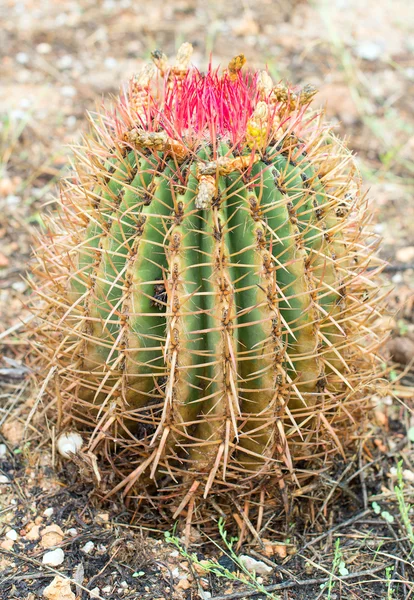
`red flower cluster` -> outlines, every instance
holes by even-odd
[[[172,137],[176,139],[184,139],[189,131],[192,135],[201,136],[206,135],[211,141],[222,138],[229,139],[234,145],[245,135],[247,124],[258,101],[257,75],[239,73],[232,79],[227,72],[222,73],[217,69],[212,69],[211,64],[206,74],[193,68],[189,70],[183,79],[175,76],[165,83],[164,102],[158,118],[159,125]]]

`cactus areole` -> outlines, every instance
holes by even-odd
[[[111,110],[92,116],[92,134],[76,154],[76,175],[63,187],[59,210],[37,252],[42,279],[37,288],[37,326],[34,343],[48,380],[45,384],[56,399],[58,429],[81,431],[85,445],[78,457],[98,480],[103,496],[120,492],[141,508],[158,506],[163,516],[201,523],[212,512],[241,513],[240,520],[259,530],[268,507],[289,510],[291,499],[312,490],[311,478],[336,456],[343,456],[356,435],[376,377],[378,337],[373,324],[378,315],[379,289],[374,279],[380,267],[373,254],[377,244],[367,228],[370,216],[352,155],[324,122],[322,113],[308,107],[315,92],[311,85],[298,90],[272,82],[268,73],[247,71],[242,54],[231,61],[228,68],[201,72],[190,64],[191,46],[184,43],[171,67],[162,52],[153,52],[153,62],[132,80]]]

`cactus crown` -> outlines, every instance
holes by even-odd
[[[309,85],[298,92],[282,84],[274,85],[267,72],[243,73],[244,56],[235,57],[223,73],[210,67],[205,75],[190,65],[191,45],[183,44],[172,67],[161,52],[153,52],[153,63],[136,76],[113,110],[92,118],[93,136],[86,139],[84,152],[77,152],[77,177],[62,191],[60,215],[51,220],[51,230],[37,252],[44,282],[36,291],[42,298],[35,340],[42,362],[50,365],[57,383],[59,428],[74,426],[92,429],[82,461],[90,462],[93,454],[105,457],[98,468],[120,480],[108,494],[118,490],[144,504],[173,505],[173,516],[204,519],[211,505],[231,513],[227,498],[242,494],[259,531],[265,511],[282,498],[286,511],[290,506],[285,483],[302,487],[319,468],[354,439],[357,419],[364,413],[376,373],[379,338],[372,325],[378,313],[379,300],[374,253],[376,244],[366,230],[370,218],[352,155],[323,122],[323,116],[308,109],[315,90]]]

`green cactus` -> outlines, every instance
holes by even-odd
[[[160,52],[153,53],[154,63],[135,78],[113,113],[93,117],[94,134],[78,161],[77,176],[62,193],[61,210],[37,252],[44,283],[36,289],[41,298],[35,341],[42,364],[53,368],[54,388],[59,390],[59,428],[89,430],[88,451],[107,458],[100,463],[102,472],[115,470],[119,483],[111,490],[160,503],[173,501],[175,515],[201,513],[210,494],[220,498],[237,491],[259,506],[290,482],[298,486],[308,481],[315,464],[341,452],[356,432],[355,420],[364,412],[377,371],[379,336],[372,325],[379,313],[379,293],[375,278],[374,245],[366,227],[370,218],[352,155],[309,106],[314,90],[307,86],[299,93],[281,84],[274,86],[266,72],[243,75],[243,56],[236,57],[223,73],[211,69],[204,75],[189,65],[190,47],[184,43],[172,68]],[[304,458],[309,461],[306,469],[295,468]]]

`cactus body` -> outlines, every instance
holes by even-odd
[[[120,100],[114,113],[94,118],[95,135],[79,158],[78,179],[63,191],[60,216],[54,220],[53,231],[38,252],[46,283],[37,289],[43,300],[37,332],[37,349],[53,368],[59,391],[59,425],[93,429],[88,444],[91,452],[108,456],[121,481],[113,488],[144,500],[172,502],[176,517],[184,510],[191,516],[211,494],[218,498],[237,489],[250,498],[275,497],[288,480],[300,485],[311,473],[294,468],[303,458],[321,462],[340,452],[353,436],[356,418],[364,411],[376,370],[378,337],[370,326],[377,315],[378,289],[373,278],[373,244],[368,244],[366,227],[369,217],[352,156],[308,105],[314,92],[308,87],[297,93],[282,85],[274,86],[266,73],[242,75],[242,57],[237,57],[223,74],[210,69],[205,76],[188,65],[189,47],[184,44],[173,67],[169,68],[160,52],[153,55],[160,72],[155,91],[153,70],[147,66]]]

